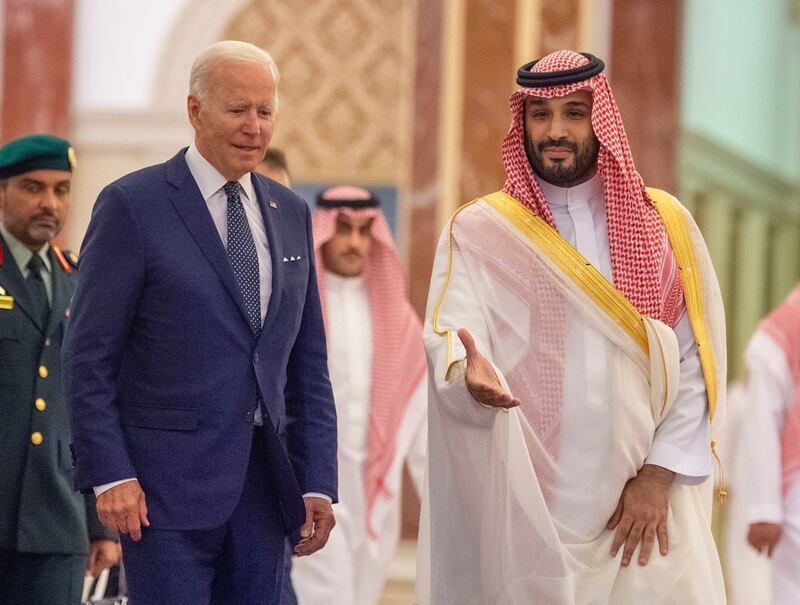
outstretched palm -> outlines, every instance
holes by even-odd
[[[501,408],[511,408],[520,405],[520,401],[504,390],[495,373],[493,367],[483,355],[478,351],[473,337],[467,330],[462,328],[457,333],[466,351],[466,368],[465,377],[467,388],[474,399],[484,405]]]

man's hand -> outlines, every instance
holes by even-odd
[[[778,543],[782,534],[781,525],[773,523],[759,522],[750,525],[747,538],[748,542],[754,549],[760,553],[766,552],[769,557],[772,557],[774,550]]]
[[[641,542],[639,557],[639,565],[646,566],[657,536],[662,557],[668,553],[667,517],[669,492],[675,473],[659,466],[646,464],[635,477],[628,481],[623,490],[617,508],[608,523],[607,528],[616,531],[611,550],[612,557],[616,555],[620,547],[625,544],[621,564],[624,567],[628,566],[637,545]]]
[[[90,544],[89,554],[87,568],[87,574],[93,577],[97,577],[103,570],[120,564],[121,556],[121,549],[119,543],[108,539],[100,539],[98,540],[93,540]]]
[[[335,524],[334,514],[331,503],[323,498],[313,497],[304,497],[306,512],[306,521],[300,529],[301,541],[294,549],[295,556],[307,556],[321,549],[327,542],[329,535]]]
[[[520,401],[502,388],[491,364],[478,351],[473,338],[467,330],[462,328],[457,333],[466,351],[466,367],[465,378],[467,389],[472,397],[478,402],[488,406],[508,409],[520,405]]]
[[[100,522],[107,528],[122,534],[129,534],[134,541],[141,541],[141,526],[149,526],[145,497],[138,480],[131,480],[120,484],[104,492],[97,497],[96,506]]]

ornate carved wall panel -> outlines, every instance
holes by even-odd
[[[322,181],[346,181],[397,184],[402,180],[410,137],[407,106],[412,90],[413,37],[409,35],[414,3],[384,0],[295,0],[288,2],[251,0],[228,24],[223,37],[248,41],[268,49],[275,59],[281,72],[279,113],[274,144],[286,149],[291,159],[293,172],[299,180]]]

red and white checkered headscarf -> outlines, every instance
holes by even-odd
[[[613,279],[615,285],[641,313],[673,326],[679,318],[683,301],[680,277],[660,216],[646,192],[643,180],[635,167],[619,111],[607,80],[601,73],[586,80],[570,84],[536,88],[520,88],[510,98],[512,123],[502,147],[503,161],[507,176],[503,190],[524,204],[553,228],[557,229],[545,198],[535,178],[525,150],[525,97],[553,98],[565,96],[581,89],[588,89],[593,95],[591,122],[599,143],[598,170],[604,185]],[[590,62],[587,58],[573,51],[561,50],[548,55],[536,63],[529,71],[539,73],[555,72],[578,68]]]
[[[312,218],[320,296],[326,323],[334,310],[328,309],[324,273],[325,269],[321,249],[335,234],[337,217],[341,214],[356,218],[373,217],[371,230],[372,242],[366,263],[364,274],[370,305],[372,332],[372,353],[371,386],[367,451],[364,478],[368,524],[374,504],[379,497],[391,497],[385,482],[396,452],[398,433],[413,392],[426,372],[426,360],[423,346],[421,321],[407,299],[404,272],[392,238],[388,223],[379,208],[354,209],[347,207],[332,208],[316,208]],[[340,185],[324,192],[325,199],[361,200],[370,198],[371,194],[364,189]],[[368,526],[368,530],[374,538],[374,529]]]

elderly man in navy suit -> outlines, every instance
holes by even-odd
[[[135,605],[273,603],[279,601],[286,536],[292,536],[296,555],[308,555],[323,547],[334,524],[331,502],[336,500],[336,418],[327,368],[324,330],[315,274],[310,214],[306,204],[287,189],[253,172],[270,143],[277,109],[277,69],[269,54],[249,44],[231,41],[214,44],[197,57],[191,71],[188,115],[195,132],[194,143],[165,163],[132,173],[106,187],[98,198],[82,249],[81,269],[64,346],[64,385],[72,417],[77,486],[83,490],[95,490],[99,517],[106,527],[120,532],[131,600]]]

